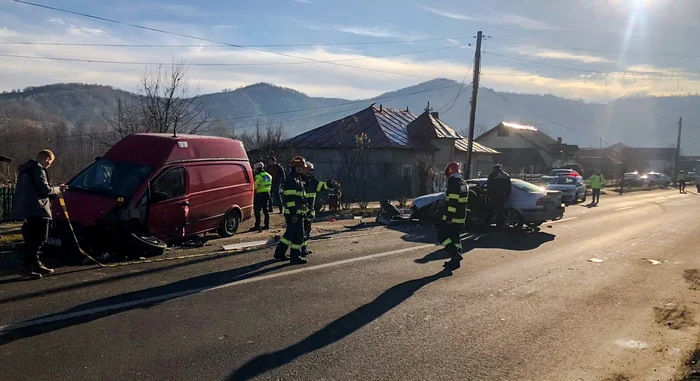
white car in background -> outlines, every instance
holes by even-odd
[[[662,173],[650,172],[640,177],[640,180],[643,186],[660,186],[669,187],[673,180],[668,176]]]
[[[560,191],[561,195],[562,201],[566,203],[575,203],[579,201],[584,202],[586,201],[586,196],[587,188],[582,176],[562,176],[550,180],[550,182],[544,187],[548,190]]]

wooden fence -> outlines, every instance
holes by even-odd
[[[4,186],[0,185],[0,223],[13,221],[12,212],[12,204],[14,195],[15,187],[13,186]]]

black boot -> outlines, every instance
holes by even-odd
[[[286,254],[287,249],[287,245],[281,243],[279,244],[278,244],[275,251],[274,258],[278,260],[285,260],[287,259]]]
[[[305,259],[301,257],[301,252],[298,250],[292,250],[290,254],[290,264],[294,265],[301,264],[305,264],[309,262]]]

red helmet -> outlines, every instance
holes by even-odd
[[[460,166],[460,164],[456,162],[451,162],[446,166],[445,170],[445,174],[448,178],[456,173],[461,173]]]
[[[304,168],[307,166],[306,161],[303,157],[299,156],[295,156],[290,162],[290,167],[292,168],[299,167]]]

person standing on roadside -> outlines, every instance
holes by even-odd
[[[685,173],[684,170],[680,170],[677,179],[678,184],[680,193],[685,193],[687,178]]]
[[[23,220],[22,233],[25,244],[25,250],[19,273],[24,276],[38,278],[53,273],[53,269],[46,267],[39,259],[39,251],[48,238],[49,223],[52,219],[50,197],[58,195],[66,190],[67,186],[63,184],[57,187],[50,186],[47,170],[56,158],[51,150],[43,150],[37,154],[36,160],[29,160],[18,167],[18,180],[13,201],[13,216],[19,220]]]
[[[605,179],[599,170],[595,170],[594,174],[586,181],[591,188],[592,192],[592,200],[591,204],[596,205],[599,203],[601,191],[602,188],[605,183]]]
[[[268,157],[267,170],[272,178],[272,184],[270,192],[271,195],[269,203],[269,212],[273,212],[273,205],[279,207],[279,213],[282,214],[283,212],[283,207],[282,198],[280,193],[280,189],[281,185],[285,183],[286,179],[286,173],[284,168],[279,164],[274,156]]]
[[[254,199],[255,226],[250,231],[264,230],[268,230],[270,219],[268,208],[272,180],[271,176],[265,171],[264,165],[262,162],[254,163],[254,190],[255,194]],[[262,228],[260,224],[261,215],[260,217],[261,212],[264,213],[264,221],[265,225]]]
[[[501,164],[495,164],[492,171],[487,180],[487,185],[488,203],[485,224],[488,228],[490,226],[494,215],[496,216],[497,222],[500,225],[503,210],[510,197],[512,192],[510,175],[502,170]]]

